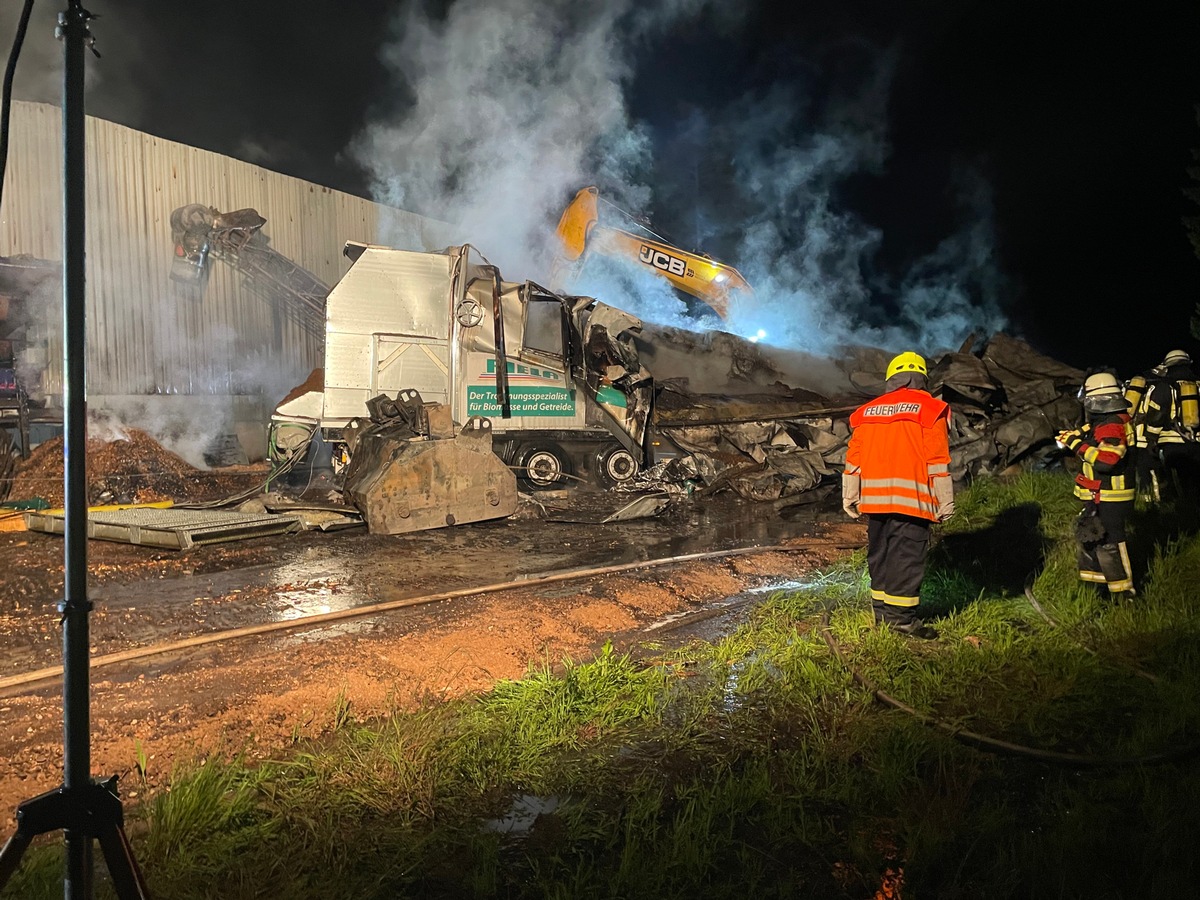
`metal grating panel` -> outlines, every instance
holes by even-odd
[[[303,526],[300,518],[292,516],[251,514],[214,510],[132,508],[121,510],[88,513],[88,531],[89,538],[174,549],[186,549],[196,546],[299,531]],[[65,526],[64,513],[29,513],[28,530],[63,535]]]

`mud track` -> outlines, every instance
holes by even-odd
[[[796,520],[736,502],[689,510],[666,518],[603,527],[513,520],[394,538],[351,532],[268,538],[177,553],[99,542],[89,543],[90,594],[97,604],[90,621],[93,657],[268,622],[294,622],[297,627],[99,668],[92,672],[92,770],[98,776],[121,774],[123,796],[134,803],[166,784],[173,766],[205,757],[276,757],[297,741],[323,735],[346,710],[360,720],[484,690],[500,679],[520,677],[531,664],[586,658],[609,639],[620,649],[722,635],[773,588],[799,581],[866,541],[861,525],[825,525],[832,511],[809,511]],[[0,534],[0,570],[5,582],[0,608],[0,677],[11,678],[61,662],[61,639],[55,607],[62,590],[62,539],[34,533]],[[17,803],[61,783],[61,679],[0,691],[0,814],[10,815]],[[753,553],[482,593],[472,588],[546,573],[645,561],[692,553],[791,543],[799,549]],[[303,625],[304,616],[450,591],[455,598],[315,627]],[[144,778],[137,773],[139,757],[147,764]]]

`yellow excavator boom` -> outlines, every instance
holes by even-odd
[[[750,285],[734,267],[716,261],[702,254],[685,251],[664,242],[627,231],[599,224],[599,196],[597,187],[588,187],[579,191],[563,213],[557,229],[561,259],[567,266],[583,265],[588,255],[595,254],[622,259],[650,267],[679,290],[706,303],[722,318],[727,318],[734,303],[740,302],[751,294]]]

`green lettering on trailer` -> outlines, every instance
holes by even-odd
[[[509,391],[510,409],[512,416],[533,417],[575,417],[577,408],[575,391],[556,387],[512,386]],[[503,414],[497,401],[495,385],[468,385],[467,392],[467,416],[499,417]]]

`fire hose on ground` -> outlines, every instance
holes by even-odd
[[[1074,629],[1064,626],[1049,615],[1034,595],[1031,584],[1033,576],[1031,576],[1030,581],[1026,583],[1024,590],[1025,596],[1033,607],[1052,627],[1060,629],[1071,635],[1083,650],[1093,656],[1099,657],[1100,655],[1095,649],[1088,645],[1084,638]],[[1125,665],[1136,675],[1153,683],[1158,683],[1159,678],[1127,660],[1117,657],[1118,661]]]
[[[1160,764],[1185,758],[1200,751],[1200,742],[1185,745],[1139,756],[1106,756],[1046,750],[999,739],[970,730],[931,714],[922,712],[885,692],[846,659],[830,631],[830,612],[826,609],[821,620],[821,634],[832,654],[851,675],[854,681],[869,692],[876,700],[913,718],[925,725],[943,732],[961,742],[985,751],[1016,756],[1043,762],[1076,767],[1115,767]]]
[[[316,627],[412,607],[508,590],[526,589],[546,584],[628,572],[673,564],[767,552],[791,552],[843,546],[835,542],[812,540],[675,556],[666,558],[549,573],[544,575],[331,611],[295,619],[266,623],[195,636],[172,642],[94,656],[90,661],[90,669],[96,669],[242,638]],[[0,692],[61,677],[63,667],[55,666],[0,679]]]
[[[779,545],[758,546],[569,571],[363,606],[310,616],[303,619],[260,624],[94,657],[89,666],[93,669],[247,637],[321,626],[406,608],[477,595],[657,567],[670,564],[764,552],[793,551],[832,546],[829,542],[810,541]],[[848,671],[854,680],[878,701],[977,749],[1056,764],[1080,767],[1111,767],[1159,764],[1182,759],[1200,751],[1200,742],[1138,756],[1105,756],[1045,750],[984,735],[918,710],[887,693],[847,661],[830,631],[830,611],[825,610],[820,624],[822,637],[836,660]],[[0,693],[62,676],[62,667],[53,667],[0,679]],[[1028,585],[1025,592],[1033,607],[1054,627],[1061,627],[1040,606]],[[716,610],[703,610],[683,619],[706,618],[745,604],[731,604]],[[1158,678],[1135,668],[1137,674],[1154,682]],[[670,630],[683,622],[670,624],[662,630]]]

